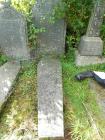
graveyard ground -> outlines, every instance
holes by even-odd
[[[100,116],[100,111],[98,106],[96,102],[95,95],[90,91],[89,86],[89,79],[86,80],[82,82],[79,82],[75,80],[74,76],[79,72],[87,70],[97,70],[104,71],[105,69],[105,64],[89,66],[85,67],[76,67],[74,61],[74,49],[71,49],[65,57],[61,58],[61,60],[63,68],[63,77],[64,99],[64,106],[65,128],[65,140],[70,140],[72,136],[72,140],[90,140],[94,138],[94,140],[98,137],[98,134],[104,136],[105,139],[105,123]],[[28,139],[33,140],[37,140],[37,101],[36,84],[37,86],[36,79],[36,62],[32,61],[33,62],[26,62],[22,64],[22,66],[19,77],[18,77],[17,81],[12,90],[12,94],[8,101],[4,107],[0,115],[0,140],[13,140],[15,136],[15,140],[24,140]],[[5,59],[1,58],[0,59],[0,64],[2,64],[7,60],[4,56]],[[91,114],[93,121],[89,118],[88,114]],[[85,106],[89,108],[86,110]],[[95,124],[95,127],[93,127],[93,124]]]

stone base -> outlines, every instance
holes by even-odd
[[[103,40],[102,42],[101,38],[97,37],[91,37],[83,36],[81,39],[79,47],[79,53],[84,56],[101,56],[103,51]]]
[[[75,54],[76,60],[75,62],[77,66],[83,66],[95,64],[100,64],[105,63],[105,58],[104,57],[94,56],[84,56],[80,55],[80,54],[77,50],[76,52],[76,56]]]

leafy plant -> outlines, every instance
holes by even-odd
[[[32,22],[32,7],[35,3],[35,0],[29,0],[31,1],[27,0],[18,1],[16,0],[11,0],[11,5],[25,16],[27,21],[28,36],[29,43],[29,47],[32,47],[36,45],[36,34],[37,30]]]
[[[0,54],[0,65],[1,65],[6,62],[7,62],[8,58],[4,55]]]

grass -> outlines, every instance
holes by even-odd
[[[64,106],[65,128],[65,138],[69,140],[71,139],[74,140],[96,140],[97,135],[95,131],[91,125],[90,125],[88,116],[84,107],[83,104],[88,105],[89,105],[89,111],[90,111],[101,134],[104,135],[105,129],[105,122],[100,119],[100,110],[97,104],[95,94],[92,93],[89,88],[89,79],[82,81],[84,82],[79,82],[74,79],[75,75],[80,72],[87,70],[97,70],[104,71],[105,69],[105,64],[88,66],[86,67],[76,67],[74,61],[75,60],[74,55],[74,49],[71,49],[65,57],[61,59],[62,63],[63,71],[63,78],[64,100]],[[37,100],[36,85],[37,87],[36,80],[36,64],[33,60],[33,62],[23,63],[22,66],[19,77],[12,91],[12,94],[8,100],[8,101],[0,115],[0,140],[9,140],[7,139],[13,140],[15,136],[15,140],[21,139],[25,140],[27,139],[36,140],[37,138]],[[0,60],[3,64],[4,61]]]
[[[6,62],[7,62],[8,58],[4,55],[0,54],[0,66]]]
[[[17,82],[12,91],[12,94],[0,115],[0,140],[13,140],[15,137],[15,140],[21,139],[25,139],[25,140],[29,138],[34,140],[37,134],[37,104],[36,85],[36,64],[33,62],[31,62],[27,64],[24,64],[24,67],[22,67],[19,77],[19,78],[17,81]]]
[[[89,108],[93,116],[91,117],[95,118],[96,123],[100,129],[105,131],[105,122],[101,121],[101,123],[100,123],[99,119],[100,115],[100,110],[96,101],[95,93],[94,95],[92,92],[89,88],[89,79],[82,81],[84,82],[79,82],[75,80],[74,76],[80,72],[88,70],[92,70],[105,71],[105,64],[98,65],[94,65],[83,67],[76,67],[74,61],[75,60],[74,55],[74,49],[71,49],[70,51],[64,59],[62,59],[63,72],[63,76],[64,94],[65,100],[66,100],[64,105],[65,111],[65,127],[69,128],[71,131],[71,133],[70,134],[73,140],[93,140],[93,136],[94,136],[94,140],[97,137],[92,127],[90,126],[85,109],[83,105],[83,104],[88,105],[89,105]],[[104,125],[99,125],[102,124],[104,124]],[[98,117],[95,117],[96,115]],[[103,135],[105,136],[104,133]]]

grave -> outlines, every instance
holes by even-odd
[[[79,65],[86,65],[100,63],[104,62],[105,64],[105,60],[102,56],[103,48],[103,42],[99,36],[100,34],[100,28],[102,24],[105,11],[105,1],[103,0],[97,0],[94,6],[94,9],[91,16],[88,27],[87,32],[85,36],[81,37],[80,44],[78,50],[78,52],[76,52],[76,64]]]
[[[64,137],[64,132],[63,115],[63,97],[62,80],[62,68],[59,59],[49,58],[51,57],[45,57],[47,58],[42,58],[38,65],[38,71],[37,69],[38,74],[38,78],[37,76],[38,82],[37,80],[38,84],[38,134],[39,138],[45,138],[49,137],[51,138],[60,137]]]
[[[38,88],[37,90],[38,94],[38,134],[39,138],[53,138],[64,137],[64,133],[63,114],[63,100],[62,79],[62,67],[60,63],[59,59],[56,59],[57,56],[60,56],[64,54],[65,49],[65,45],[66,25],[64,19],[58,19],[53,22],[49,22],[52,17],[52,13],[54,12],[54,8],[59,4],[63,6],[61,0],[53,0],[55,1],[49,0],[37,0],[35,5],[33,8],[33,21],[35,26],[39,29],[41,28],[45,30],[46,31],[38,33],[37,40],[37,52],[39,56],[42,56],[42,58],[38,65],[37,74],[38,74],[37,78]]]
[[[10,7],[8,3],[0,3],[0,49],[2,52],[3,53],[9,57],[16,59],[22,60],[26,60],[29,59],[30,55],[29,56],[29,51],[27,45],[27,35],[26,22],[24,17],[14,9],[15,8]]]
[[[54,23],[51,23],[50,20],[52,18],[52,14],[56,5],[60,3],[62,5],[61,0],[53,0],[55,1],[49,0],[37,0],[37,1],[33,9],[33,21],[36,27],[40,29],[41,28],[45,29],[45,31],[38,34],[37,39],[37,51],[39,55],[47,55],[45,54],[57,55],[59,56],[64,54],[65,48],[65,42],[66,28],[66,24],[64,20],[63,19],[55,20]]]
[[[10,91],[14,83],[14,81],[16,78],[19,72],[20,68],[20,63],[18,62],[7,62],[7,63],[0,67],[0,111],[3,105],[7,100],[7,99],[10,95]]]

